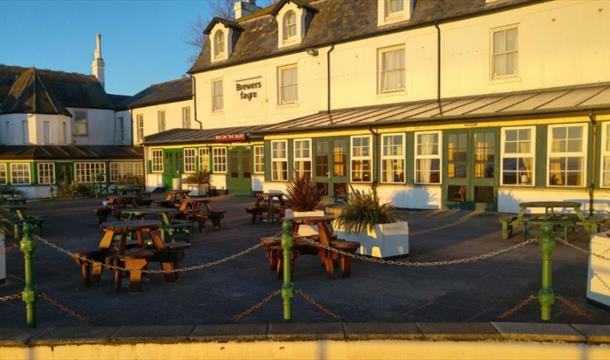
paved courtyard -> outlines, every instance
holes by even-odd
[[[351,278],[328,280],[316,256],[305,256],[298,259],[294,273],[295,287],[307,293],[347,322],[463,322],[496,321],[498,316],[538,291],[540,286],[540,255],[537,245],[528,245],[512,252],[490,259],[468,264],[427,268],[405,268],[358,261],[353,261]],[[262,249],[209,269],[184,273],[176,283],[166,283],[161,275],[146,275],[141,293],[128,293],[125,280],[122,292],[114,293],[111,273],[105,272],[101,281],[88,288],[83,286],[78,267],[66,256],[41,244],[37,249],[36,273],[37,287],[76,312],[87,316],[95,325],[202,324],[228,323],[232,316],[243,311],[280,287],[281,283],[269,269]],[[522,240],[521,235],[506,241],[501,240],[498,214],[448,210],[442,211],[400,212],[400,217],[409,221],[411,233],[411,254],[408,259],[414,261],[431,261],[461,258],[485,253],[513,245]],[[213,199],[213,207],[227,211],[222,230],[216,232],[209,230],[192,238],[193,246],[187,253],[183,266],[200,264],[230,255],[256,244],[259,238],[279,231],[280,224],[252,224],[243,207],[254,202],[252,197],[222,196]],[[30,213],[46,217],[45,238],[67,249],[95,248],[102,234],[92,210],[100,200],[59,200],[29,203]],[[554,258],[554,291],[594,316],[595,323],[610,323],[610,313],[586,303],[587,257],[558,243]],[[21,252],[12,251],[7,256],[9,274],[6,283],[0,286],[0,296],[12,294],[23,288],[23,264]],[[41,325],[79,325],[80,321],[40,300],[38,307],[38,320]],[[294,297],[294,320],[301,322],[334,321],[300,297]],[[24,305],[19,300],[0,304],[0,323],[4,326],[24,326]],[[240,322],[282,322],[281,298],[276,298]],[[554,306],[553,321],[579,323],[591,322],[559,303]],[[535,301],[510,317],[506,321],[538,321],[538,305]],[[582,247],[587,247],[586,235],[580,234],[573,242]]]

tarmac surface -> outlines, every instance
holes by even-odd
[[[302,256],[297,260],[294,271],[294,285],[336,314],[346,323],[379,322],[481,322],[498,321],[498,316],[540,291],[540,254],[537,244],[530,244],[506,254],[472,263],[437,267],[400,267],[353,260],[351,278],[328,279],[316,256]],[[161,274],[145,275],[142,292],[132,294],[127,290],[128,278],[124,280],[122,292],[114,292],[112,272],[105,271],[100,282],[88,288],[83,285],[79,268],[68,256],[39,243],[36,253],[36,286],[52,298],[90,320],[89,324],[109,326],[132,325],[174,325],[231,323],[230,319],[279,289],[282,284],[270,270],[262,249],[211,268],[181,274],[177,282],[167,283]],[[502,240],[498,214],[448,210],[434,211],[398,211],[400,217],[409,222],[411,232],[409,261],[432,261],[458,259],[486,253],[514,245],[523,240],[520,234],[508,240]],[[227,210],[220,231],[207,230],[192,237],[192,248],[187,251],[183,266],[197,265],[231,255],[256,244],[260,237],[280,232],[279,223],[252,224],[244,208],[254,203],[254,197],[220,196],[212,199],[214,208]],[[102,235],[93,210],[101,200],[86,199],[29,202],[29,213],[46,218],[43,237],[60,246],[72,250],[95,249]],[[587,303],[586,290],[588,257],[559,243],[553,257],[553,288],[556,293],[575,305],[576,310],[557,301],[553,308],[553,322],[610,324],[610,312]],[[0,298],[23,290],[23,262],[21,253],[15,249],[7,254],[7,279],[0,287]],[[40,299],[37,306],[38,324],[48,326],[75,326],[88,324]],[[332,322],[337,321],[296,295],[293,304],[293,320],[300,322]],[[273,323],[282,321],[282,298],[277,297],[238,323]],[[25,307],[21,301],[0,302],[0,325],[11,327],[25,326]],[[533,301],[502,321],[539,322],[539,304]],[[588,248],[587,236],[582,231],[571,236],[571,243]]]

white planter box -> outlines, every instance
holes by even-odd
[[[361,246],[358,252],[360,254],[380,258],[385,258],[405,255],[409,255],[409,235],[408,222],[402,221],[389,224],[376,224],[374,230],[367,233],[347,233],[341,228],[337,226],[335,221],[335,233],[339,239],[350,241],[360,242]]]
[[[5,238],[4,233],[0,232],[0,283],[4,282],[6,278],[6,263],[5,244]]]
[[[595,256],[589,255],[588,281],[587,292],[587,298],[603,305],[610,306],[610,261],[605,260]],[[607,256],[610,254],[610,238],[607,233],[600,233],[591,237],[590,246],[591,253]]]
[[[182,190],[191,190],[190,195],[197,196],[204,196],[208,194],[209,185],[207,184],[196,184],[182,183]]]

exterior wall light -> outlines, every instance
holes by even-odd
[[[307,50],[307,54],[309,54],[311,56],[318,56],[319,52],[320,51],[316,48],[308,48]]]

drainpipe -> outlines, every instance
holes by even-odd
[[[327,113],[330,114],[331,112],[331,59],[330,55],[333,50],[334,52],[335,46],[334,42],[330,48],[327,52],[327,105]]]
[[[203,125],[201,121],[198,120],[197,114],[196,85],[196,79],[192,74],[188,74],[192,80],[193,103],[193,113],[194,121],[198,123],[201,130],[203,129]]]
[[[594,193],[597,174],[596,173],[596,168],[597,162],[596,158],[597,152],[597,123],[596,116],[593,112],[589,112],[589,116],[590,122],[592,126],[592,148],[591,152],[592,164],[591,181],[589,187],[589,217],[592,217],[594,212]]]
[[[434,25],[437,31],[437,101],[441,117],[443,114],[443,110],[441,100],[441,33],[438,20]]]
[[[375,162],[375,159],[379,158],[379,156],[372,156],[373,161],[373,165],[377,163],[377,166],[373,166],[373,178],[372,185],[376,187],[378,183],[378,177],[380,165],[378,162]],[[379,133],[375,131],[374,131],[372,126],[369,126],[368,129],[369,131],[373,136],[375,140],[375,143],[377,143],[377,146],[378,154],[381,150],[381,145],[379,141]]]

